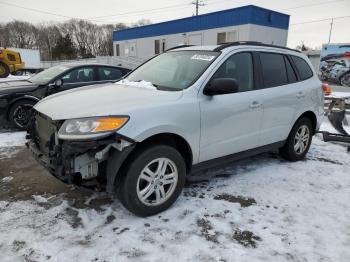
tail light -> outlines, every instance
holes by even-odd
[[[327,84],[322,84],[322,88],[325,95],[330,95],[332,92],[331,87]]]

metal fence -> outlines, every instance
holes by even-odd
[[[97,56],[99,57],[88,59],[64,60],[52,61],[41,61],[41,67],[44,69],[50,68],[50,67],[63,64],[72,63],[79,63],[83,64],[92,63],[97,63],[106,64],[125,67],[126,68],[133,69],[135,68],[146,60],[148,59],[146,58],[130,57],[124,57],[104,56]]]

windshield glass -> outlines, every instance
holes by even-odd
[[[159,89],[166,90],[182,90],[188,87],[194,83],[219,54],[218,52],[206,51],[175,51],[171,52],[167,52],[152,59],[148,62],[138,68],[127,76],[127,81],[136,82],[144,81],[149,82]]]
[[[49,82],[54,78],[65,71],[69,69],[69,67],[68,67],[60,65],[59,66],[55,66],[45,70],[39,73],[28,79],[31,82],[39,84],[45,84]]]

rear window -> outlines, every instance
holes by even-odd
[[[260,57],[263,77],[264,86],[265,88],[279,86],[288,84],[288,81],[286,68],[284,60],[284,56],[280,54],[268,53],[260,53]]]
[[[295,56],[291,56],[292,59],[298,71],[300,78],[301,81],[305,80],[312,77],[313,76],[313,72],[309,65],[308,64],[305,60],[299,57]]]

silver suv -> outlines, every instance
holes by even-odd
[[[28,146],[36,158],[56,177],[66,182],[95,188],[116,194],[127,209],[139,216],[149,216],[165,210],[173,204],[180,194],[187,175],[251,155],[277,149],[283,157],[291,161],[296,161],[304,158],[309,149],[312,137],[319,128],[323,115],[323,93],[321,84],[305,55],[290,49],[253,42],[237,42],[214,46],[174,48],[148,61],[117,83],[72,90],[47,97],[36,105],[33,119],[28,127]]]

